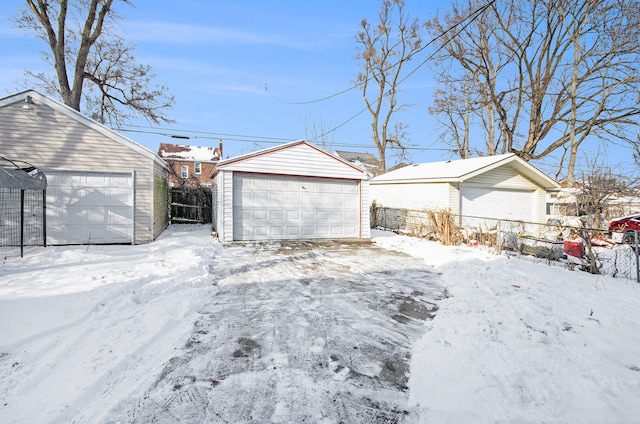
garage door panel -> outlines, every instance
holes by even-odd
[[[360,195],[357,181],[317,179],[296,177],[251,175],[238,173],[234,175],[234,240],[267,239],[358,237]],[[266,205],[261,204],[261,196],[255,195],[259,190],[270,199]],[[260,213],[256,215],[258,210],[268,210],[268,218]],[[263,228],[266,223],[268,229]]]
[[[52,244],[87,244],[131,243],[133,235],[133,175],[128,173],[78,171],[47,171],[48,186],[47,191],[47,243]]]

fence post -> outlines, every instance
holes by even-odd
[[[21,188],[20,193],[20,257],[23,258],[24,248],[24,218],[25,210],[24,206],[25,198],[25,190]]]
[[[634,230],[635,253],[636,259],[636,282],[640,284],[640,269],[639,248],[639,242],[638,231]]]

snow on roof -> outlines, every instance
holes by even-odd
[[[220,159],[219,149],[213,147],[193,146],[180,144],[160,143],[158,154],[165,159],[170,159],[187,160],[204,162],[209,161],[216,161]]]
[[[371,180],[371,184],[390,182],[442,181],[456,181],[461,182],[467,179],[500,166],[508,164],[529,177],[537,181],[540,185],[550,188],[559,188],[558,183],[516,155],[512,153],[467,159],[427,163],[411,165],[386,173]]]
[[[453,160],[410,165],[382,175],[375,178],[375,181],[423,180],[428,179],[458,179],[467,175],[515,156],[514,154],[506,154],[459,160]]]
[[[334,154],[343,159],[352,162],[359,162],[370,165],[378,165],[379,161],[374,155],[367,152],[366,153],[356,152],[341,151],[335,150]]]

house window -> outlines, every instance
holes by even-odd
[[[198,175],[202,174],[201,173],[201,162],[195,162],[194,165],[194,173]]]
[[[181,178],[187,178],[188,176],[188,165],[182,165],[181,168]]]

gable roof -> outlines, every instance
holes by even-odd
[[[507,165],[512,167],[516,170],[541,186],[547,188],[555,188],[560,187],[558,183],[516,155],[512,153],[507,154],[457,160],[417,164],[408,166],[386,173],[371,180],[372,185],[383,183],[439,182],[462,182],[471,178],[499,167]]]
[[[0,108],[20,102],[26,102],[27,98],[31,98],[37,110],[38,103],[43,104],[58,112],[115,141],[152,160],[167,170],[171,169],[156,153],[98,122],[84,115],[78,111],[68,106],[38,92],[32,89],[16,93],[0,99]]]
[[[278,158],[279,161],[282,160],[281,154],[289,150],[293,151],[296,150],[305,149],[307,164],[311,168],[322,169],[324,164],[333,164],[337,162],[345,167],[351,175],[356,178],[364,179],[368,178],[364,170],[351,163],[316,146],[304,140],[298,140],[261,150],[251,153],[219,161],[214,167],[210,174],[210,178],[214,176],[222,169],[236,170],[246,164],[258,165],[266,169],[270,166],[272,158]]]
[[[215,147],[192,146],[190,145],[165,143],[160,143],[158,153],[159,156],[165,159],[170,159],[191,161],[210,162],[218,161],[220,157],[219,149]]]
[[[351,162],[355,162],[355,161],[370,165],[378,165],[379,163],[378,159],[374,155],[367,152],[366,153],[356,152],[340,151],[336,150],[334,153],[339,157],[347,161]]]

